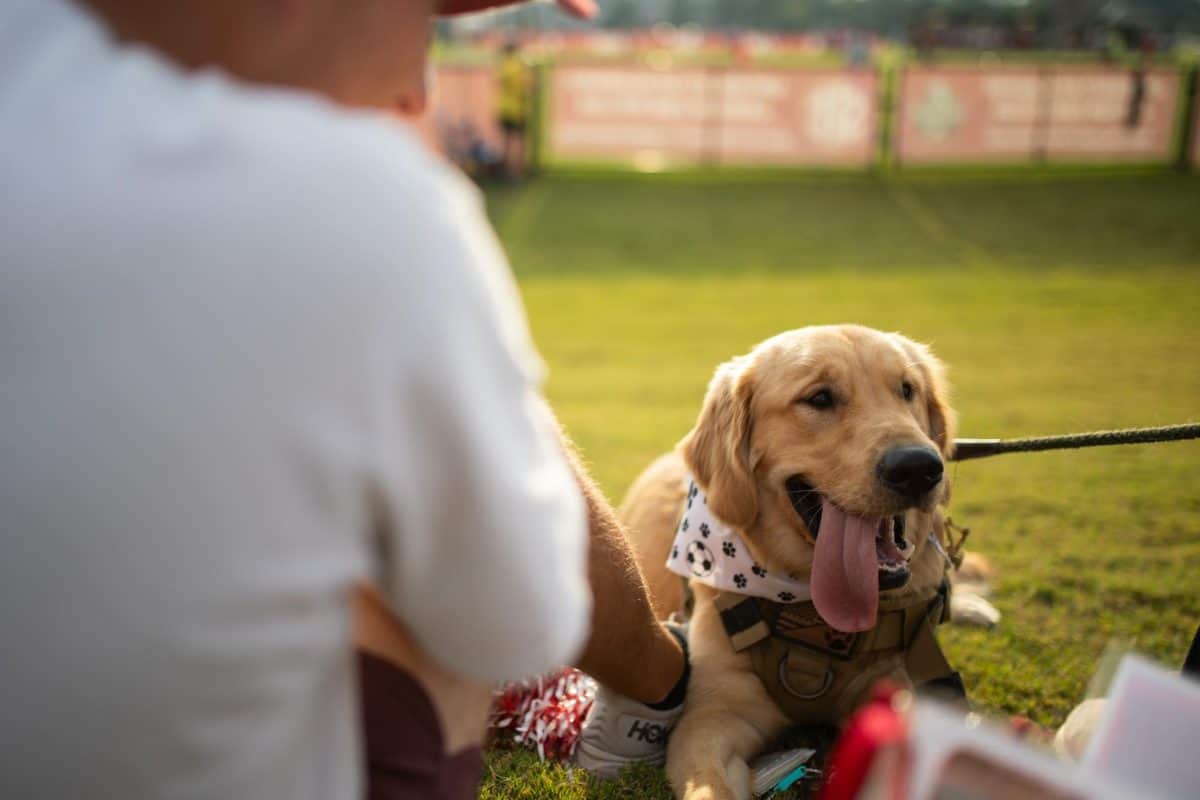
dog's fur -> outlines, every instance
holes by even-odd
[[[943,578],[943,560],[926,539],[941,532],[939,506],[949,500],[946,480],[911,509],[876,479],[876,465],[885,449],[897,445],[927,445],[947,457],[953,445],[955,418],[949,405],[942,365],[926,347],[902,337],[857,326],[826,326],[789,331],[762,342],[749,353],[719,366],[710,384],[698,421],[674,452],[659,458],[633,484],[621,510],[657,614],[663,618],[684,609],[684,581],[664,567],[681,515],[688,471],[707,494],[710,511],[741,534],[756,560],[774,574],[789,573],[806,580],[811,572],[815,541],[789,499],[784,482],[799,474],[824,496],[853,515],[881,517],[905,513],[909,542],[914,546],[909,583],[893,593],[925,591]],[[692,581],[694,606],[689,629],[692,675],[684,712],[669,741],[667,771],[676,794],[689,800],[730,800],[749,796],[747,761],[789,724],[754,673],[747,653],[734,653],[712,602],[714,590]],[[817,408],[808,401],[820,389],[830,389],[836,402],[832,408]],[[912,387],[912,399],[904,399],[903,383]]]

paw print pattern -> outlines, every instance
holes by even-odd
[[[689,529],[689,520],[686,516],[682,521],[681,530],[687,532]]]
[[[751,567],[752,571],[757,577],[762,578],[767,578],[767,571],[756,563]]]
[[[796,596],[792,593],[787,591],[782,591],[777,594],[778,599],[783,602],[790,602],[794,600]]]
[[[709,527],[707,523],[701,523],[699,530],[701,534],[704,538],[708,538],[711,532]]]
[[[671,555],[671,559],[674,560],[678,558],[678,547],[673,545]]]
[[[689,510],[692,506],[694,499],[698,493],[698,489],[694,483],[690,485],[687,498],[687,507]]]
[[[826,628],[824,636],[827,647],[838,652],[846,652],[851,648],[855,640],[854,634],[836,631],[830,628]]]
[[[738,589],[745,588],[747,584],[747,580],[744,574],[738,573],[733,576],[734,583]]]
[[[723,553],[728,557],[732,558],[736,556],[736,548],[732,543],[727,541],[723,543],[722,548]]]

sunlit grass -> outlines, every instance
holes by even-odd
[[[987,180],[917,178],[890,182],[844,177],[783,181],[553,179],[488,193],[493,214],[520,280],[536,340],[551,369],[549,396],[614,501],[646,463],[676,442],[693,422],[713,366],[781,330],[816,323],[851,321],[902,332],[931,344],[950,367],[963,436],[1014,436],[1200,420],[1200,180],[1171,176],[1056,178],[1025,177]],[[955,519],[973,529],[971,548],[988,556],[1001,571],[994,600],[1005,618],[994,631],[947,630],[943,639],[974,700],[998,714],[1021,713],[1052,725],[1080,698],[1107,643],[1119,639],[1171,665],[1179,662],[1200,619],[1200,494],[1196,488],[1200,443],[1000,457],[953,467]],[[643,773],[600,790],[518,756],[493,756],[485,797],[667,797],[664,787]]]

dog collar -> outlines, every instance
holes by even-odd
[[[757,597],[781,603],[796,603],[811,600],[808,582],[786,576],[772,574],[755,561],[742,537],[729,526],[715,517],[708,508],[706,497],[690,475],[687,481],[686,504],[667,563],[668,570],[718,590]]]

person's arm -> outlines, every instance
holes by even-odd
[[[538,389],[540,368],[506,265],[474,199],[459,198],[426,229],[436,267],[424,270],[419,320],[405,320],[404,331],[419,330],[419,340],[404,343],[405,357],[384,383],[384,405],[377,413],[379,470],[373,484],[382,508],[378,587],[416,639],[439,663],[468,677],[488,681],[521,677],[568,661],[584,643],[590,606],[586,577],[585,513],[580,491]]]

